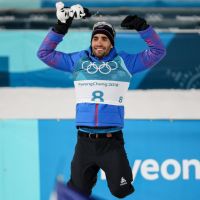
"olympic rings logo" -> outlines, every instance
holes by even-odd
[[[115,61],[105,62],[104,62],[98,66],[96,63],[97,62],[84,61],[82,64],[82,69],[84,69],[84,70],[88,72],[86,73],[93,74],[97,73],[99,71],[100,73],[105,75],[110,73],[112,71],[117,69],[118,67],[117,63]]]

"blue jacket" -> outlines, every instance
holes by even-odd
[[[49,32],[39,48],[37,55],[42,61],[51,67],[72,73],[74,78],[74,83],[75,87],[77,104],[76,105],[76,122],[77,126],[105,127],[109,126],[120,127],[124,127],[124,105],[123,105],[125,94],[128,88],[132,76],[136,73],[152,67],[158,63],[166,54],[166,50],[162,42],[157,34],[150,25],[148,29],[139,32],[140,36],[144,39],[149,48],[137,54],[129,54],[123,51],[118,53],[114,47],[107,56],[100,60],[92,54],[91,47],[89,49],[71,53],[67,53],[59,52],[55,50],[57,46],[63,39],[63,35],[50,31]]]

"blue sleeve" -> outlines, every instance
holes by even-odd
[[[41,60],[49,66],[57,69],[69,72],[73,72],[73,69],[76,62],[77,62],[84,52],[84,51],[77,52],[71,53],[66,53],[60,52],[55,50],[57,46],[63,39],[64,35],[58,34],[51,30],[47,35],[43,41],[37,53],[37,55],[39,58]]]
[[[132,74],[145,70],[154,66],[166,55],[166,50],[161,40],[158,35],[153,29],[151,26],[149,28],[143,31],[140,31],[139,33],[142,38],[146,43],[149,48],[139,53],[135,54],[129,54],[125,52],[120,52],[119,54],[122,58],[123,59],[126,66],[130,73]]]

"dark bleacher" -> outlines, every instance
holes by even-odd
[[[146,18],[146,20],[156,28],[166,29],[167,28],[192,29],[200,29],[200,8],[196,7],[190,8],[168,8],[164,7],[160,8],[156,7],[130,7],[132,8],[127,7],[107,8],[98,7],[96,8],[90,8],[93,15],[90,19],[82,20],[74,20],[72,28],[91,28],[95,21],[107,21],[113,24],[117,28],[119,27],[120,23],[125,16],[131,14],[136,14],[142,17]],[[20,9],[4,9],[0,10],[0,29],[47,29],[56,23],[55,8],[45,8],[41,9]]]

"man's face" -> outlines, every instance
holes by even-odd
[[[102,34],[98,34],[94,35],[94,36],[92,40],[92,51],[95,56],[101,59],[102,58],[107,55],[108,55],[110,51],[113,47],[109,39],[106,35]]]

